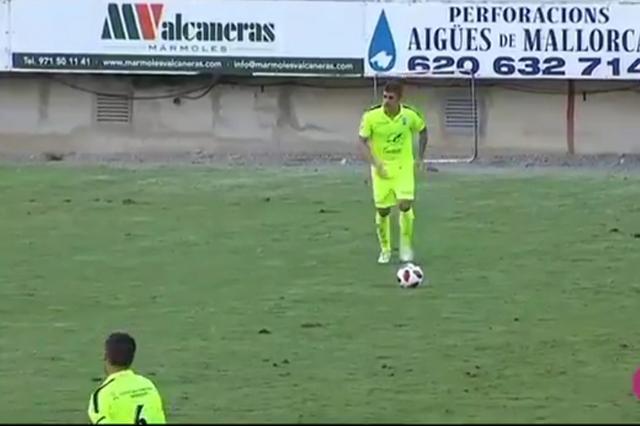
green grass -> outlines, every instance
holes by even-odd
[[[378,266],[369,189],[363,183],[364,172],[345,168],[244,170],[192,168],[125,169],[4,166],[0,172],[0,422],[85,422],[89,396],[101,375],[102,340],[111,330],[128,329],[139,341],[136,370],[151,377],[163,393],[170,422],[604,422],[638,422],[640,413],[631,393],[631,375],[640,362],[640,330],[637,326],[640,292],[640,229],[640,178],[579,173],[437,173],[419,188],[415,245],[431,284],[415,290],[400,290],[394,281],[395,265]]]

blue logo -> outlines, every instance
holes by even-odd
[[[389,24],[384,10],[382,10],[377,23],[373,34],[371,38],[368,54],[368,58],[369,64],[374,71],[389,71],[395,66],[396,58],[396,52],[395,45]]]

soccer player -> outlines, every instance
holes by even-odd
[[[420,113],[413,108],[402,103],[403,87],[400,82],[389,82],[384,87],[382,104],[371,107],[363,114],[359,129],[359,138],[363,153],[371,166],[372,183],[374,203],[377,211],[375,220],[377,235],[380,245],[379,263],[384,264],[389,263],[391,257],[390,212],[396,204],[399,210],[400,246],[399,254],[401,262],[412,262],[414,257],[412,246],[414,216],[413,205],[415,189],[415,172],[421,170],[428,140],[425,121]],[[419,134],[419,155],[414,155],[414,134]]]
[[[136,350],[136,342],[131,336],[125,333],[112,333],[105,342],[105,372],[108,376],[101,385],[92,393],[89,403],[88,414],[92,424],[166,424],[162,401],[158,391],[153,383],[148,379],[133,372],[131,368]]]

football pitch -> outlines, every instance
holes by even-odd
[[[257,169],[192,167],[127,168],[5,165],[0,170],[0,415],[0,422],[87,422],[88,397],[102,378],[102,344],[109,331],[122,330],[132,333],[139,345],[134,369],[154,380],[163,396],[169,423],[188,422],[349,422],[638,422],[640,415],[631,390],[631,376],[640,363],[640,253],[640,175],[548,171],[466,172],[447,170],[430,174],[419,183],[414,246],[429,283],[415,290],[401,290],[394,281],[397,264],[378,266],[370,191],[362,168],[325,166]],[[393,216],[393,238],[397,242],[396,220]]]

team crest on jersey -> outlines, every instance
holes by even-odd
[[[396,133],[389,135],[387,139],[387,143],[391,145],[395,145],[399,143],[400,142],[402,137],[402,133]]]

